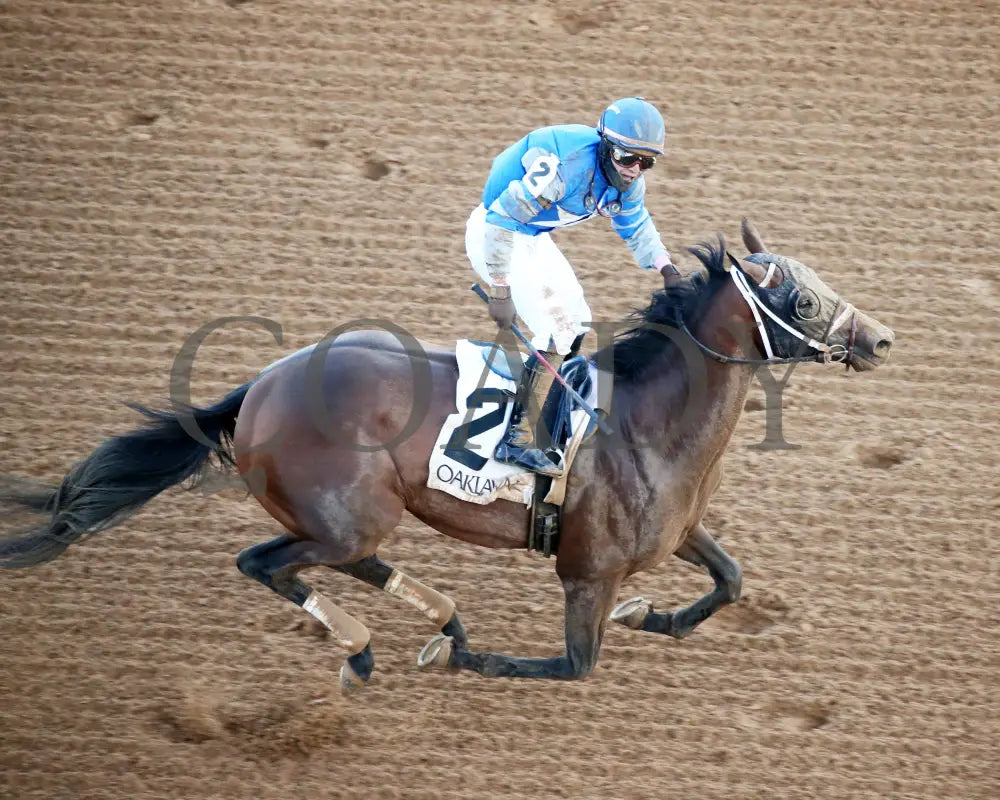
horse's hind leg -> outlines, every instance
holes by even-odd
[[[327,565],[333,560],[329,547],[317,542],[297,539],[287,534],[266,543],[251,547],[241,552],[237,559],[237,567],[247,576],[253,578],[310,613],[327,628],[349,655],[340,672],[341,685],[345,689],[358,688],[366,682],[372,673],[374,661],[370,645],[370,633],[364,625],[297,577],[299,571],[310,566]]]
[[[742,578],[740,566],[714,540],[703,525],[698,523],[675,554],[687,562],[706,568],[715,582],[714,590],[689,606],[674,612],[659,613],[652,611],[652,604],[643,598],[634,598],[619,605],[612,613],[612,620],[638,630],[667,634],[676,638],[683,638],[690,634],[696,627],[723,606],[737,601],[740,597]]]
[[[449,636],[461,647],[467,646],[467,636],[456,611],[454,602],[446,596],[412,578],[376,556],[372,555],[351,564],[337,565],[335,569],[365,582],[400,598],[421,611],[433,622],[437,624],[444,635]]]

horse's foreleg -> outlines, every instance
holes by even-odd
[[[740,566],[714,540],[703,525],[698,523],[674,555],[688,562],[706,568],[715,582],[715,589],[688,607],[672,612],[659,613],[652,611],[652,605],[642,598],[635,598],[619,605],[612,614],[612,619],[634,629],[665,634],[678,638],[685,638],[701,623],[725,605],[735,602],[740,597],[742,577]]]
[[[327,555],[322,544],[310,541],[303,541],[287,535],[242,551],[237,558],[237,567],[247,576],[253,578],[307,611],[322,623],[348,653],[348,659],[339,672],[343,689],[352,689],[363,685],[371,675],[374,664],[370,643],[370,633],[364,625],[327,598],[296,577],[297,572],[307,567],[324,564]]]
[[[421,611],[441,629],[443,635],[450,636],[459,647],[467,647],[467,638],[466,633],[455,608],[455,603],[448,597],[412,578],[373,555],[350,564],[338,565],[335,569],[365,582],[400,598]]]
[[[618,588],[619,579],[608,579],[598,581],[565,579],[563,583],[566,601],[565,608],[565,629],[566,651],[565,655],[548,658],[533,658],[517,657],[494,653],[473,653],[456,643],[438,637],[427,646],[450,645],[450,653],[445,649],[435,651],[447,653],[447,667],[472,670],[486,677],[509,677],[563,679],[576,679],[588,675],[596,665],[608,611]],[[423,666],[439,663],[432,657],[422,660]]]

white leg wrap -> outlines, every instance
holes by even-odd
[[[322,595],[313,590],[304,603],[302,607],[329,629],[340,645],[346,649],[351,656],[360,652],[366,647],[370,640],[370,633],[364,625]]]
[[[454,602],[446,596],[410,577],[394,568],[384,588],[386,592],[401,598],[421,611],[431,620],[441,625],[447,622],[451,617],[455,608]]]

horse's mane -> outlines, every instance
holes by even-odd
[[[722,285],[727,274],[725,267],[725,243],[720,235],[717,243],[702,242],[688,250],[702,262],[704,268],[673,284],[667,289],[654,292],[648,308],[635,310],[628,318],[628,322],[636,325],[615,337],[613,344],[595,353],[592,358],[602,369],[611,364],[615,379],[631,383],[640,380],[649,364],[667,349],[677,347],[667,335],[649,326],[653,325],[677,328],[677,312],[690,327],[705,302]]]

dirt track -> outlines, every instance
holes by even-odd
[[[462,231],[494,153],[536,125],[594,121],[608,99],[639,91],[666,111],[671,153],[649,178],[649,204],[666,243],[688,267],[683,248],[719,230],[736,243],[742,213],[756,219],[770,248],[814,266],[838,291],[897,332],[891,365],[853,378],[814,366],[797,369],[785,396],[784,437],[801,449],[762,452],[763,412],[747,411],[726,459],[727,477],[709,510],[708,525],[745,568],[745,598],[681,642],[610,629],[596,673],[580,684],[540,684],[418,672],[414,657],[434,629],[400,602],[330,573],[309,577],[370,626],[377,672],[362,696],[342,701],[336,689],[341,653],[304,623],[304,614],[236,572],[235,553],[276,533],[269,516],[236,495],[168,494],[131,521],[32,571],[0,574],[0,798],[696,798],[993,798],[1000,796],[997,604],[1000,530],[997,226],[1000,27],[996,2],[739,2],[605,3],[576,13],[565,4],[180,0],[174,3],[0,3],[0,333],[0,472],[49,480],[134,419],[119,400],[162,401],[172,360],[186,337],[217,316],[258,315],[282,324],[284,342],[249,324],[214,333],[198,355],[194,400],[208,400],[348,319],[387,317],[432,341],[489,334],[488,318],[469,290]],[[443,538],[409,518],[385,547],[386,558],[456,599],[476,648],[548,656],[561,651],[561,592],[550,562],[524,554],[484,551]],[[601,317],[615,319],[656,287],[600,220],[558,236]],[[654,598],[660,609],[688,603],[708,587],[707,577],[673,558],[622,589]]]

